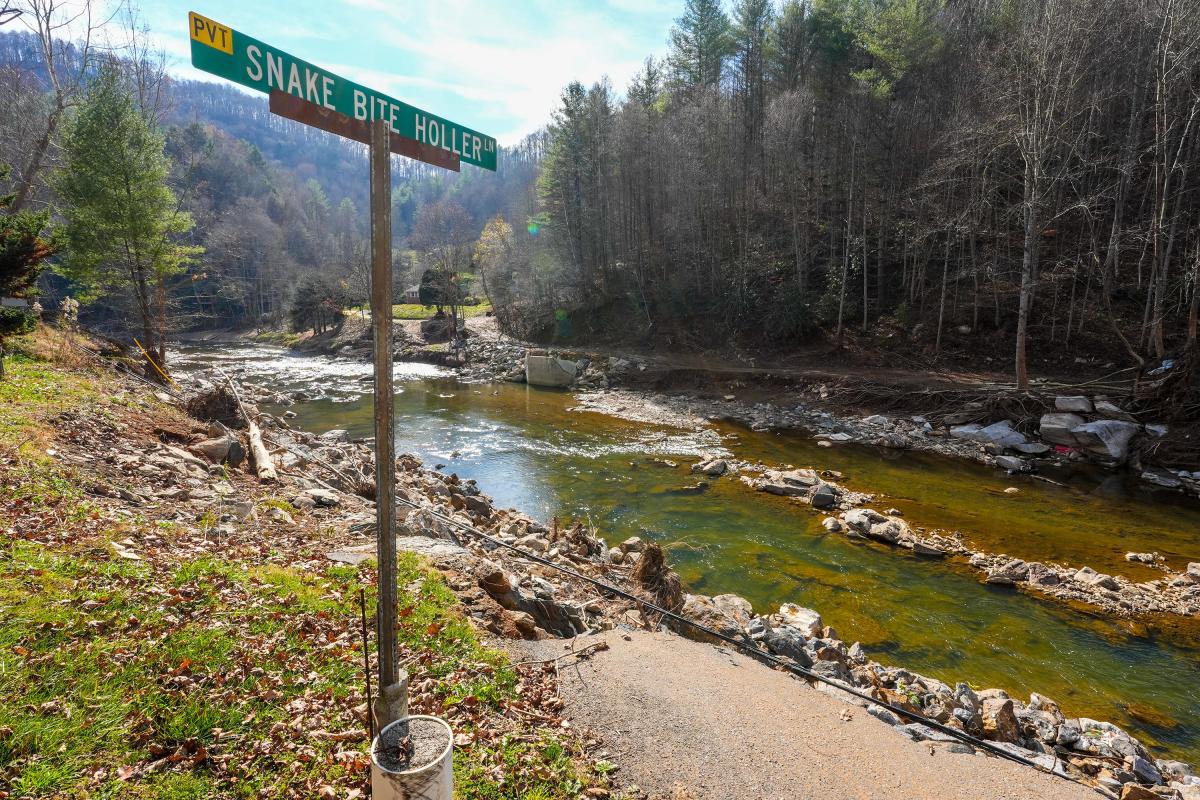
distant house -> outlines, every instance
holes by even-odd
[[[404,290],[404,303],[409,304],[420,304],[419,288],[420,289],[419,285],[414,285]]]

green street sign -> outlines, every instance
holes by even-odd
[[[393,133],[455,154],[463,161],[495,172],[497,155],[495,139],[422,110],[343,78],[194,12],[188,12],[192,64],[197,68],[267,94],[279,90],[358,120],[386,120]]]

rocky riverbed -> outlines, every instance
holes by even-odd
[[[753,402],[740,399],[736,393],[718,395],[653,392],[641,387],[648,364],[643,360],[570,349],[542,349],[490,331],[488,336],[471,336],[462,356],[399,331],[393,350],[397,361],[422,361],[455,369],[463,382],[527,381],[529,355],[546,355],[561,365],[562,385],[580,394],[581,407],[641,422],[685,426],[693,420],[729,420],[756,430],[803,429],[829,445],[852,442],[897,449],[907,449],[969,459],[1017,473],[1035,473],[1041,468],[1081,461],[1129,470],[1150,486],[1200,497],[1200,463],[1192,469],[1170,469],[1143,462],[1141,453],[1169,434],[1169,426],[1151,421],[1142,424],[1117,398],[1104,395],[1057,395],[1029,393],[1030,407],[1045,412],[1004,416],[978,400],[964,400],[957,409],[926,415],[851,414],[833,401],[831,389],[823,382],[813,382],[783,394],[787,401]],[[323,342],[323,349],[340,356],[368,360],[371,352],[369,327],[358,325],[344,337]]]
[[[778,468],[716,456],[692,464],[691,471],[711,479],[735,476],[754,490],[789,498],[796,503],[827,514],[822,524],[828,532],[875,542],[927,558],[959,557],[980,573],[986,584],[1018,586],[1053,598],[1085,604],[1119,616],[1158,614],[1200,616],[1200,562],[1190,563],[1184,571],[1173,571],[1157,553],[1127,553],[1126,560],[1156,567],[1164,576],[1151,581],[1134,582],[1123,576],[1100,573],[1090,567],[1030,562],[973,548],[960,532],[945,532],[911,526],[897,509],[876,510],[866,506],[875,501],[875,495],[853,491],[838,484],[841,474],[830,470]]]
[[[842,642],[816,611],[785,603],[775,613],[760,615],[741,596],[685,594],[679,607],[685,616],[756,648],[787,658],[838,685],[854,687],[906,711],[979,736],[1049,769],[1086,781],[1107,797],[1200,799],[1200,781],[1187,764],[1156,759],[1146,747],[1118,727],[1092,719],[1068,717],[1054,701],[1034,693],[1026,703],[997,689],[976,691],[966,683],[950,684],[872,660],[860,644]],[[398,458],[398,492],[406,503],[399,546],[424,553],[449,574],[469,613],[495,633],[532,638],[585,636],[621,625],[646,624],[636,605],[466,533],[464,526],[608,583],[641,591],[633,575],[649,545],[637,538],[609,544],[582,525],[560,526],[554,519],[544,523],[513,509],[498,509],[475,483],[425,467],[411,455]],[[368,497],[373,496],[371,447],[336,430],[320,436],[291,429],[285,415],[257,415],[285,475],[291,505],[323,514],[352,538],[330,558],[352,560],[370,556],[374,525]],[[912,529],[901,517],[863,507],[873,498],[840,487],[835,474],[733,462],[718,454],[692,465],[698,479],[742,478],[759,491],[791,497],[828,514],[827,527],[900,547],[929,548],[928,556],[963,555],[955,539]],[[241,436],[223,427],[213,427],[211,439],[153,454],[165,469],[215,469],[209,459],[236,460]],[[927,726],[871,705],[868,712],[912,739],[948,738]],[[985,565],[996,581],[1027,582],[1044,574],[1033,565],[1008,562]],[[262,403],[275,400],[270,391],[242,386],[243,396]],[[1062,582],[1084,585],[1108,583],[1075,573]],[[212,389],[201,377],[196,390]],[[974,750],[969,745],[954,743],[963,753]]]
[[[396,348],[397,359],[431,360],[452,365],[462,382],[526,381],[530,357],[551,364],[551,377],[576,392],[578,408],[640,423],[700,431],[717,421],[733,421],[754,430],[797,429],[809,432],[822,447],[861,444],[974,460],[1019,475],[1054,465],[1086,460],[1115,468],[1130,460],[1136,438],[1163,434],[1162,426],[1140,426],[1112,400],[1103,397],[1063,396],[1045,401],[1052,409],[1038,418],[1037,435],[1021,433],[1032,421],[968,422],[986,413],[980,404],[967,403],[962,411],[941,415],[939,425],[924,417],[851,416],[821,408],[825,386],[798,393],[795,405],[744,402],[732,394],[714,397],[622,387],[621,383],[637,385],[648,365],[640,361],[572,351],[537,350],[502,336],[472,337],[467,360],[432,358],[417,340],[401,335]],[[897,510],[864,508],[876,499],[870,492],[853,492],[836,482],[841,477],[826,470],[741,462],[720,451],[692,468],[704,480],[736,476],[756,490],[791,498],[797,503],[835,514],[823,522],[829,532],[869,540],[928,558],[956,558],[990,584],[1015,586],[1036,595],[1121,617],[1160,614],[1200,617],[1200,563],[1175,571],[1155,552],[1129,552],[1128,561],[1153,567],[1162,577],[1139,580],[1095,570],[1086,564],[1031,562],[974,546],[963,532],[926,527],[903,520]],[[1200,487],[1189,472],[1146,467],[1138,473],[1144,481],[1161,488],[1190,493]],[[360,334],[334,350],[341,356],[369,356],[369,341]],[[263,393],[261,400],[287,404],[291,399]]]

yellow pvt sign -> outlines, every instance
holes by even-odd
[[[193,12],[189,12],[189,24],[191,39],[213,48],[232,55],[233,51],[233,29]]]

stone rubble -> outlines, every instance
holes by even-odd
[[[755,490],[786,497],[819,510],[839,513],[840,527],[828,531],[893,546],[927,558],[964,558],[988,583],[1017,586],[1062,601],[1081,602],[1121,617],[1163,613],[1200,617],[1200,578],[1156,564],[1165,575],[1152,581],[1134,582],[1120,575],[1087,580],[1086,566],[1032,563],[1024,576],[1001,568],[1012,558],[971,548],[960,534],[914,529],[895,514],[865,526],[844,515],[876,499],[871,494],[852,491],[836,483],[840,475],[831,471],[775,467],[740,461],[724,453],[713,453],[688,468],[706,479],[736,477]],[[816,431],[817,438],[827,443],[858,442],[890,447],[913,447],[969,458],[979,457],[1015,472],[1035,469],[1030,459],[987,454],[987,448],[1026,448],[1017,452],[1036,454],[1037,448],[1006,419],[987,425],[965,423],[952,427],[940,437],[925,418],[899,419],[876,414],[860,420],[849,420],[799,406],[789,411],[761,403],[748,408],[730,400],[708,400],[619,389],[602,390],[611,376],[646,367],[623,359],[592,360],[579,353],[563,351],[556,357],[574,361],[580,370],[575,389],[595,384],[598,390],[580,394],[580,408],[645,422],[696,429],[715,419],[734,419],[754,427],[798,427]],[[349,435],[341,429],[314,438],[292,430],[284,417],[267,417],[267,425],[289,438],[297,451],[334,462],[359,463],[357,478],[368,483],[373,472],[360,461],[370,457],[370,448],[359,442],[356,455],[342,452]],[[472,342],[472,357],[484,356],[480,362],[464,367],[468,380],[495,380],[495,369],[523,370],[528,349],[504,338]],[[242,387],[242,400],[257,414],[256,404],[292,405],[292,399],[258,386]],[[1059,420],[1051,429],[1067,436],[1091,424],[1071,411],[1044,415]],[[1085,404],[1074,397],[1060,405],[1082,409]],[[284,467],[299,463],[291,453],[283,456]],[[229,434],[225,426],[212,426],[210,434]],[[198,388],[212,385],[201,376],[195,376]],[[1096,400],[1096,410],[1110,407],[1109,400]],[[698,484],[683,491],[703,491],[706,487]],[[611,565],[628,565],[625,560],[609,560]],[[1183,487],[1183,479],[1163,470]],[[216,375],[209,376],[213,385],[220,382]],[[353,492],[357,486],[339,486]]]
[[[889,545],[928,558],[958,557],[981,574],[985,583],[1021,587],[1061,600],[1084,603],[1121,617],[1163,613],[1184,616],[1200,616],[1200,564],[1191,564],[1185,572],[1175,572],[1155,554],[1127,554],[1127,560],[1151,564],[1165,574],[1152,581],[1134,582],[1125,577],[1099,574],[1087,566],[1077,567],[1029,562],[971,548],[960,533],[949,534],[911,527],[895,508],[883,513],[864,506],[876,500],[873,495],[849,490],[836,482],[840,474],[827,470],[776,468],[730,459],[721,459],[727,471],[754,490],[783,497],[825,512],[838,512],[837,516],[825,516],[821,523],[826,531]],[[690,471],[703,473],[714,461],[703,458]]]

